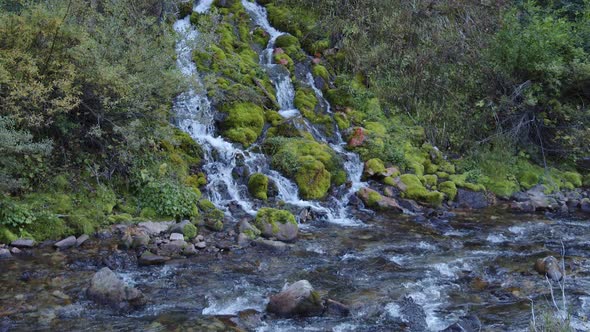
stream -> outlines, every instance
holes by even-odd
[[[507,214],[500,210],[463,213],[449,220],[429,220],[404,216],[382,216],[371,218],[366,227],[343,227],[332,223],[316,222],[302,228],[300,238],[286,254],[275,254],[256,247],[226,250],[173,261],[158,267],[137,267],[134,254],[116,250],[111,238],[93,239],[89,245],[61,253],[50,249],[36,249],[16,259],[0,261],[0,331],[76,330],[81,331],[135,330],[150,331],[225,331],[238,323],[253,331],[401,331],[406,324],[399,301],[409,295],[425,312],[428,331],[440,331],[465,314],[476,315],[486,331],[527,331],[531,317],[530,298],[535,301],[537,310],[546,306],[550,297],[546,280],[531,269],[535,260],[550,254],[559,257],[562,240],[566,249],[566,296],[574,324],[581,331],[589,329],[585,319],[590,313],[590,245],[590,225],[583,219],[552,219],[540,216]],[[323,295],[339,300],[351,308],[349,317],[319,317],[303,319],[280,319],[263,315],[268,295],[280,290],[286,282],[292,282],[306,278]],[[88,300],[85,291],[94,272],[107,264],[147,296],[150,302],[144,308],[126,315],[119,315]],[[61,291],[67,298],[54,294]]]

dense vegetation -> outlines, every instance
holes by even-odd
[[[183,81],[174,61],[175,36],[169,23],[175,19],[176,4],[171,1],[93,1],[71,0],[67,1],[0,1],[0,149],[2,156],[0,163],[0,242],[9,240],[21,232],[39,239],[58,237],[68,233],[90,233],[100,225],[127,220],[140,215],[152,218],[163,217],[195,217],[199,212],[196,203],[200,195],[198,188],[204,181],[203,174],[197,173],[202,151],[191,138],[170,126],[172,101],[188,82]]]

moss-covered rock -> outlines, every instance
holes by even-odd
[[[251,195],[257,199],[266,200],[268,199],[268,184],[269,182],[268,177],[263,174],[259,173],[254,173],[256,174],[251,175],[248,182],[248,188]]]
[[[382,160],[378,158],[374,158],[369,160],[365,163],[365,167],[364,172],[369,176],[374,176],[379,175],[384,172],[386,171],[384,164]]]
[[[437,176],[432,174],[427,174],[429,175],[424,175],[421,179],[424,185],[428,187],[428,188],[432,188],[436,187],[438,182],[438,178]]]
[[[264,118],[264,112],[262,108],[252,103],[235,103],[228,106],[223,107],[222,111],[228,115],[223,124],[224,131],[224,135],[233,142],[240,143],[247,147],[256,141],[262,132],[265,121]]]
[[[211,201],[203,199],[198,202],[198,206],[201,212],[202,219],[202,224],[208,228],[214,231],[222,231],[224,226],[223,221],[224,215],[223,211],[217,209]]]
[[[191,223],[186,223],[183,228],[182,230],[183,232],[182,233],[186,239],[192,239],[196,237],[198,233],[198,230],[196,226]]]
[[[325,197],[331,185],[331,175],[329,171],[327,171],[323,163],[310,156],[304,156],[299,159],[300,167],[295,176],[295,180],[303,197],[307,199],[321,199]]]
[[[282,241],[293,241],[297,238],[298,232],[298,225],[294,216],[289,211],[269,208],[263,208],[258,211],[253,225],[261,231],[263,236],[271,238],[275,238]]]
[[[404,185],[402,196],[406,198],[419,201],[433,206],[440,206],[444,198],[444,194],[440,192],[436,191],[430,191],[425,188],[419,178],[419,177],[413,174],[405,174],[400,177],[401,181]]]
[[[322,78],[325,82],[329,82],[330,78],[329,72],[328,71],[325,66],[318,64],[316,65],[314,65],[312,69],[312,73],[314,76]]]
[[[339,129],[341,130],[345,130],[349,128],[350,128],[351,124],[350,121],[345,113],[341,112],[338,112],[334,114],[334,118]]]
[[[449,201],[453,201],[457,195],[457,188],[454,182],[450,181],[446,181],[441,183],[438,185],[438,190],[446,195]]]

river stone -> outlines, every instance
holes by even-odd
[[[371,194],[376,194],[380,196],[380,200],[374,203],[380,210],[384,210],[396,212],[403,212],[403,208],[400,205],[397,200],[391,197],[382,196],[376,191],[367,187],[361,189],[356,193],[367,206],[371,203]]]
[[[36,244],[36,242],[34,240],[30,239],[17,239],[11,243],[11,246],[21,248],[31,248],[35,246]]]
[[[315,316],[323,313],[324,307],[319,294],[313,288],[309,281],[305,280],[300,280],[290,285],[286,285],[281,292],[270,296],[269,302],[267,306],[267,311],[282,317],[307,316]]]
[[[560,281],[563,277],[563,272],[562,268],[560,264],[556,258],[552,256],[549,256],[544,258],[538,259],[535,263],[534,268],[539,274],[547,276],[554,281]]]
[[[586,213],[590,213],[590,200],[589,198],[585,198],[580,201],[580,207],[581,211]]]
[[[184,237],[182,233],[172,233],[171,235],[170,233],[170,238],[168,238],[172,241],[177,241],[184,240]]]
[[[79,247],[85,243],[89,238],[89,236],[85,234],[84,234],[77,238],[76,242],[76,246]]]
[[[148,235],[152,236],[157,235],[163,232],[166,232],[171,225],[175,223],[173,222],[155,222],[150,221],[146,222],[142,222],[138,224],[138,227],[144,230]]]
[[[145,231],[141,230],[132,236],[132,248],[135,248],[144,247],[148,245],[150,241],[150,236]]]
[[[463,208],[472,209],[482,209],[488,207],[489,203],[485,193],[481,191],[479,192],[458,188],[457,193],[456,201],[459,207]]]
[[[0,259],[2,259],[11,258],[12,256],[9,250],[5,248],[1,248],[0,251]]]
[[[440,332],[478,332],[482,330],[482,326],[481,322],[477,316],[473,315],[461,317],[459,321],[451,325],[445,329]]]
[[[290,222],[280,223],[282,222],[276,222],[273,224],[266,222],[260,224],[262,225],[261,231],[264,236],[269,238],[273,237],[280,241],[284,241],[291,242],[297,239],[298,233],[298,225]]]
[[[191,225],[192,225],[190,221],[189,220],[185,220],[178,223],[171,225],[168,231],[171,233],[177,233],[188,236],[190,234],[185,234],[185,227],[190,224]]]
[[[326,313],[332,316],[338,316],[345,317],[350,315],[350,309],[345,305],[344,304],[334,300],[330,299],[327,299],[324,301],[324,305],[326,309]]]
[[[54,244],[54,245],[57,249],[62,250],[75,246],[77,242],[77,240],[75,236],[70,236],[66,238]]]
[[[14,248],[11,248],[10,252],[14,255],[18,255],[22,253],[23,251],[17,247],[12,247]]]
[[[162,243],[164,244],[160,245],[160,249],[159,253],[165,256],[178,256],[182,254],[184,250],[184,249],[189,244],[183,240],[175,240],[167,243]]]
[[[168,257],[156,255],[150,252],[151,251],[146,251],[139,257],[138,261],[139,265],[146,266],[163,264],[169,260],[171,259]]]
[[[247,246],[251,243],[251,239],[245,233],[241,233],[238,235],[237,242],[240,247],[245,247]]]
[[[88,296],[95,302],[108,305],[116,310],[124,311],[128,311],[143,305],[146,303],[146,299],[141,291],[133,287],[126,285],[120,277],[107,267],[105,267],[98,271],[93,277],[90,283],[90,286],[87,291]]]
[[[285,243],[280,241],[276,241],[259,238],[254,241],[254,242],[257,247],[272,251],[281,253],[287,251],[289,246]]]

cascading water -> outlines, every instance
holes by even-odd
[[[362,171],[362,164],[357,155],[346,151],[342,148],[344,144],[337,130],[336,144],[329,144],[344,160],[344,166],[348,173],[349,180],[352,184],[345,194],[333,199],[331,210],[323,206],[318,202],[299,199],[298,188],[294,183],[269,167],[266,155],[254,152],[256,145],[247,150],[242,150],[215,134],[214,115],[210,102],[203,90],[198,71],[191,58],[191,54],[200,34],[190,23],[189,16],[174,23],[174,29],[180,35],[176,45],[177,57],[177,64],[183,74],[193,81],[194,87],[183,93],[175,100],[174,109],[177,119],[178,126],[203,146],[205,161],[204,170],[208,175],[207,196],[218,207],[228,212],[229,203],[235,202],[248,214],[254,215],[256,211],[253,203],[248,196],[247,187],[234,179],[232,172],[239,165],[247,168],[248,173],[263,173],[276,185],[278,193],[277,198],[287,204],[304,208],[309,208],[326,216],[329,221],[344,224],[360,224],[355,219],[349,218],[346,208],[349,199],[362,185],[360,178]],[[302,116],[294,105],[295,93],[289,72],[282,66],[272,64],[272,56],[275,40],[284,33],[273,28],[268,21],[265,9],[257,4],[243,0],[242,3],[255,21],[259,25],[271,36],[270,42],[261,55],[261,63],[267,70],[275,86],[277,92],[276,96],[282,116],[289,119]],[[316,128],[302,117],[297,123],[298,129],[311,133],[318,141],[328,144],[328,139]],[[203,13],[209,11],[212,1],[204,0],[195,5],[194,12]],[[311,84],[321,102],[330,113],[330,106],[316,86]]]

